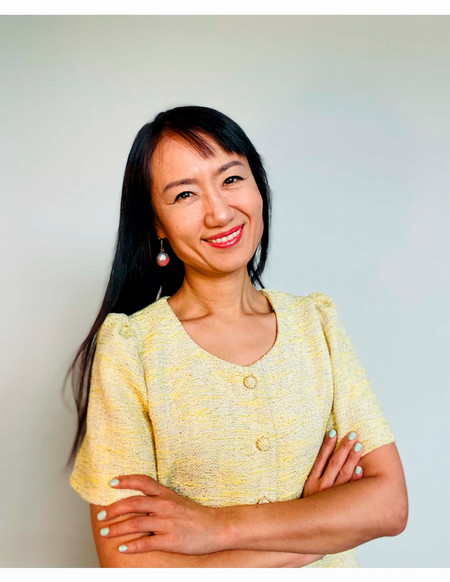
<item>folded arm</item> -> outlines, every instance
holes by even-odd
[[[105,508],[99,505],[91,505],[93,532],[101,565],[112,567],[301,567],[320,559],[325,553],[304,553],[297,551],[280,551],[272,548],[274,540],[272,522],[270,522],[271,533],[267,550],[237,548],[231,549],[224,548],[233,539],[230,527],[230,512],[234,508],[207,508],[186,500],[149,477],[132,475],[128,477],[121,477],[121,487],[139,489],[152,497],[128,498]],[[358,463],[366,465],[369,474],[373,473],[368,462],[361,463],[361,452],[353,452],[352,441],[344,438],[338,450],[334,450],[337,436],[326,436],[318,456],[303,489],[303,498],[314,496],[320,491],[337,487],[351,480],[360,481],[364,473],[355,471]],[[280,502],[269,505],[281,509],[289,507],[290,502]],[[162,522],[157,520],[158,508],[167,516]],[[170,511],[175,521],[172,528],[167,528]],[[139,537],[148,530],[155,531],[156,537],[149,536]],[[118,553],[118,547],[123,544],[127,546],[126,553]],[[377,453],[378,463],[386,457]],[[155,495],[161,499],[154,505]],[[101,526],[108,526],[106,534]],[[239,509],[239,519],[244,518]],[[170,532],[184,535],[172,536]],[[98,519],[96,514],[103,509],[101,513]],[[244,510],[250,506],[240,506]],[[282,511],[279,516],[284,520]],[[140,513],[131,513],[134,509]]]
[[[163,551],[156,551],[134,554],[122,554],[117,551],[118,546],[126,543],[133,539],[139,538],[142,534],[130,534],[108,539],[100,535],[98,525],[97,514],[102,510],[104,506],[91,504],[91,516],[93,533],[100,565],[102,567],[141,568],[228,568],[232,567],[245,568],[268,568],[301,567],[322,558],[324,555],[309,555],[294,553],[271,551],[245,550],[227,550],[201,555],[192,555]],[[126,520],[138,514],[127,514],[110,522],[110,524]]]
[[[245,549],[324,554],[342,552],[378,537],[398,535],[405,529],[408,515],[408,505],[406,485],[402,466],[395,443],[391,443],[378,448],[361,458],[359,463],[364,471],[364,479],[337,486],[304,499],[260,505],[246,505],[221,508],[222,526],[219,536],[224,549]]]

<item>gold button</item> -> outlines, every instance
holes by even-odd
[[[257,439],[256,443],[256,447],[261,451],[267,451],[270,447],[270,441],[266,436],[262,436]]]
[[[243,382],[245,387],[249,389],[253,389],[256,387],[257,383],[257,378],[253,375],[252,374],[244,377]]]
[[[271,503],[269,502],[271,502],[267,497],[263,496],[262,498],[258,499],[257,504]]]

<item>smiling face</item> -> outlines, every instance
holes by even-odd
[[[210,275],[231,272],[246,267],[256,250],[261,239],[264,227],[262,214],[263,202],[246,157],[225,151],[210,137],[205,135],[209,145],[214,151],[214,155],[206,158],[180,137],[164,136],[156,147],[151,160],[152,188],[152,199],[157,218],[155,225],[158,237],[168,239],[173,250],[185,266]],[[217,237],[224,237],[228,231],[239,232],[231,241],[217,241]],[[216,239],[212,245],[207,239]]]

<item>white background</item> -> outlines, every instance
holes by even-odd
[[[97,565],[87,506],[70,487],[63,469],[76,429],[74,407],[63,403],[62,378],[98,312],[109,274],[118,223],[121,182],[128,150],[139,128],[162,110],[186,104],[206,105],[223,111],[241,125],[263,157],[273,193],[273,221],[269,262],[262,279],[266,287],[303,295],[319,290],[331,295],[355,344],[395,434],[405,470],[410,502],[409,526],[400,536],[372,541],[358,549],[363,567],[449,567],[447,544],[449,532],[447,421],[449,406],[449,300],[450,16],[6,16],[0,17],[1,108],[1,261],[3,273],[1,289],[2,345],[0,411],[2,453],[0,566],[80,567]]]

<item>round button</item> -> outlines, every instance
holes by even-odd
[[[253,389],[256,387],[257,383],[257,378],[253,375],[252,374],[244,377],[243,382],[244,386],[249,389]]]
[[[257,504],[261,504],[268,503],[272,502],[266,497],[264,496],[259,499],[258,498]]]
[[[266,436],[262,436],[257,439],[256,443],[256,447],[261,451],[267,451],[270,447],[270,441]]]

